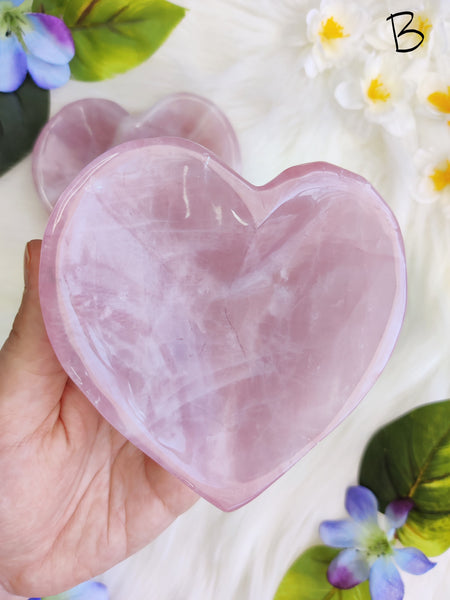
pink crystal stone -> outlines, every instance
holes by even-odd
[[[139,115],[131,115],[116,103],[103,99],[92,98],[77,101],[67,105],[50,120],[43,129],[35,145],[32,158],[33,176],[37,190],[44,203],[50,211],[66,187],[90,162],[107,150],[123,142],[135,139],[169,136],[185,138],[203,145],[236,170],[240,169],[240,149],[234,130],[226,117],[218,107],[207,99],[187,93],[170,95],[156,104],[148,111]]]
[[[228,511],[243,505],[264,490],[344,419],[369,390],[384,367],[396,343],[405,311],[406,293],[405,258],[400,230],[392,213],[370,184],[359,176],[324,162],[292,167],[261,188],[250,185],[202,147],[184,140],[162,138],[129,142],[111,150],[87,168],[62,195],[51,216],[43,241],[40,288],[42,306],[49,338],[66,372],[108,421],[139,448],[218,507]]]

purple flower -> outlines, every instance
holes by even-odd
[[[21,6],[24,0],[0,0],[0,92],[12,92],[21,86],[28,71],[37,86],[47,89],[59,87],[66,83],[70,77],[70,68],[68,64],[74,55],[74,44],[70,31],[61,19],[50,15],[24,12]]]
[[[40,599],[41,598],[31,598],[28,600],[109,600],[108,590],[104,584],[97,582],[90,581],[81,584],[70,590],[59,595]]]
[[[378,525],[378,505],[377,498],[369,489],[362,486],[354,486],[347,489],[345,505],[352,520],[324,521],[320,526],[320,536],[326,545],[343,549],[331,563],[327,574],[329,582],[338,589],[349,589],[368,579],[372,600],[402,600],[404,593],[404,586],[397,567],[409,573],[417,575],[425,573],[435,566],[421,551],[415,548],[394,548],[394,536],[396,529],[404,525],[414,502],[410,499],[395,500],[388,505],[385,513],[387,525],[387,532]]]

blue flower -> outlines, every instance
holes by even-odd
[[[61,19],[50,15],[24,12],[21,6],[24,0],[0,0],[0,92],[12,92],[21,86],[28,71],[37,86],[47,89],[59,87],[67,82],[70,77],[70,68],[68,64],[73,57],[75,52],[73,40],[70,31]]]
[[[387,525],[387,532],[378,525],[378,505],[377,498],[369,489],[362,486],[354,486],[347,489],[345,505],[352,520],[324,521],[320,526],[320,535],[325,544],[338,548],[344,548],[330,564],[327,573],[329,582],[337,588],[349,589],[368,579],[372,600],[402,600],[404,593],[404,586],[397,567],[409,573],[417,575],[425,573],[435,566],[421,551],[415,548],[394,548],[394,537],[396,529],[404,525],[413,504],[412,499],[401,499],[391,502],[387,507],[385,513]]]
[[[81,584],[70,590],[59,595],[40,599],[41,598],[31,598],[28,600],[109,600],[108,590],[104,584],[97,582],[90,581]]]

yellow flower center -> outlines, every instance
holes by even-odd
[[[343,26],[336,21],[335,21],[334,17],[329,17],[327,21],[322,21],[321,25],[321,29],[319,33],[323,43],[329,42],[346,37],[349,37],[349,34],[345,34]]]
[[[433,27],[432,24],[425,15],[417,15],[417,29],[424,34],[424,42],[427,42],[428,38],[428,36]]]
[[[442,169],[436,168],[430,178],[433,182],[435,190],[439,192],[443,190],[446,186],[450,185],[450,160],[446,160],[446,166]]]
[[[383,83],[379,78],[374,78],[371,82],[369,87],[367,91],[367,95],[370,100],[374,102],[386,102],[390,98],[390,94],[385,87]]]
[[[429,95],[427,99],[433,106],[443,113],[450,113],[450,85],[447,90],[447,93],[443,92],[437,91]]]

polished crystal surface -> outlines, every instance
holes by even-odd
[[[131,115],[115,102],[103,99],[90,98],[77,101],[67,105],[50,120],[43,129],[33,151],[33,175],[37,191],[48,209],[52,209],[62,192],[84,167],[101,154],[116,145],[129,140],[165,136],[186,138],[204,146],[214,153],[227,164],[236,170],[240,168],[240,154],[239,145],[233,128],[227,118],[217,106],[205,98],[187,93],[179,93],[164,98],[147,111],[139,115]]]
[[[146,453],[224,511],[235,509],[260,493],[324,437],[361,401],[384,367],[394,347],[404,315],[406,296],[405,258],[399,226],[386,204],[364,178],[323,162],[290,168],[264,187],[251,186],[199,145],[181,140],[157,138],[130,142],[113,149],[93,163],[64,193],[52,213],[43,241],[40,289],[42,307],[49,337],[66,372],[110,423]]]

